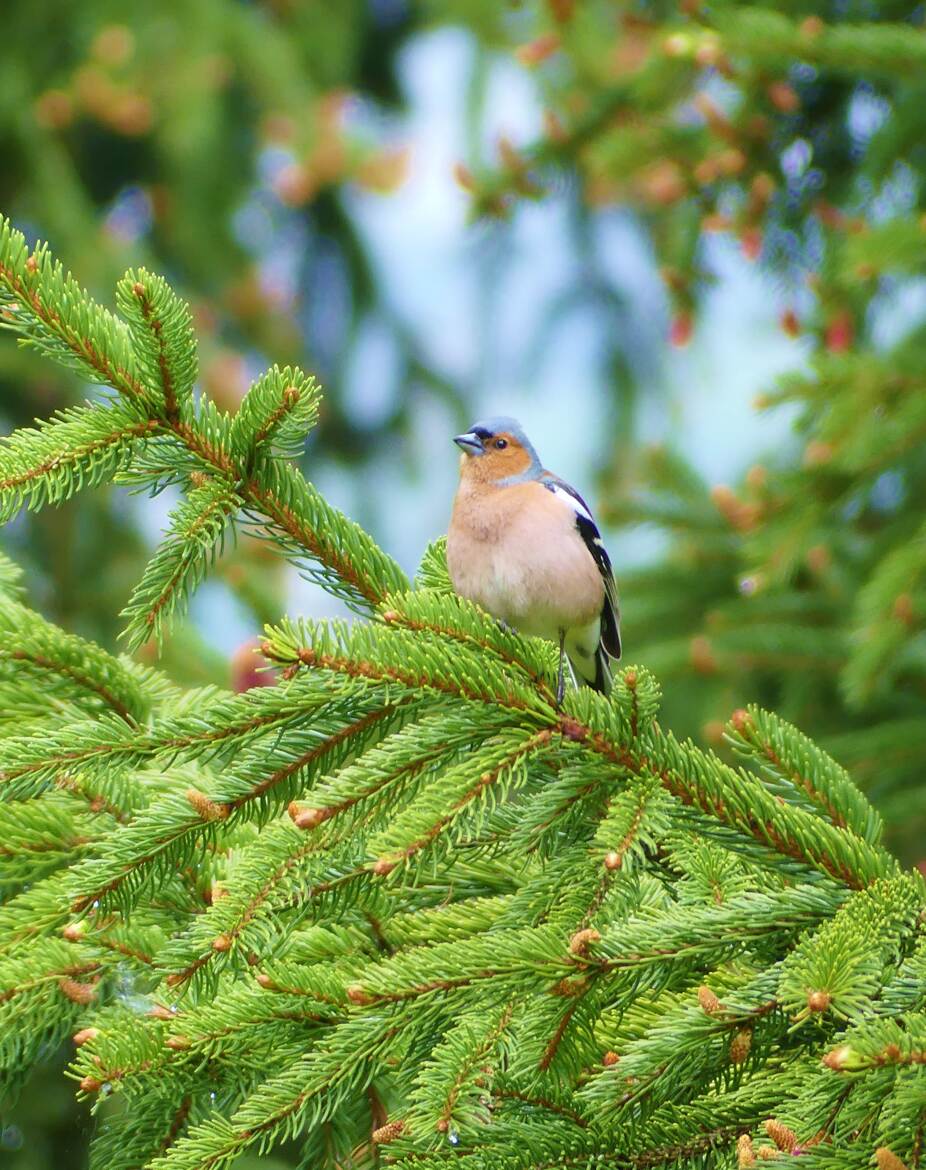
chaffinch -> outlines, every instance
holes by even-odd
[[[576,681],[607,694],[611,686],[610,659],[621,658],[618,599],[611,564],[588,506],[576,490],[545,468],[517,420],[499,417],[480,422],[453,440],[461,448],[460,479],[448,532],[446,561],[455,591],[522,633],[558,642],[560,653],[557,699],[561,703],[564,691],[564,656],[568,658]]]

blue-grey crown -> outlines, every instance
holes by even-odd
[[[530,455],[532,460],[531,470],[541,467],[539,456],[518,420],[509,416],[495,416],[480,420],[473,424],[470,431],[481,438],[485,439],[502,432],[512,435]]]

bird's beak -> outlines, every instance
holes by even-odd
[[[467,432],[454,437],[453,441],[457,444],[464,453],[470,456],[484,454],[484,449],[482,441],[474,432]]]

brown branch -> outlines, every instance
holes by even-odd
[[[138,727],[137,721],[126,706],[102,684],[70,665],[23,649],[19,649],[10,652],[8,656],[16,661],[25,661],[37,666],[69,677],[80,686],[97,694],[122,718],[133,727]]]
[[[83,444],[77,448],[51,456],[42,463],[23,472],[0,481],[0,491],[4,491],[33,481],[67,463],[72,463],[101,449],[112,446],[123,440],[154,432],[160,428],[156,420],[145,420],[113,430],[110,434]]]
[[[136,282],[133,287],[133,292],[139,302],[143,317],[153,333],[158,347],[158,364],[164,399],[166,417],[172,423],[176,422],[179,416],[179,407],[167,357],[163,334],[163,323],[155,314],[143,284]]]

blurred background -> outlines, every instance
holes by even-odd
[[[623,599],[626,660],[647,665],[663,682],[665,725],[723,752],[722,721],[749,701],[775,708],[833,752],[883,812],[891,845],[911,864],[926,858],[926,633],[926,44],[922,5],[854,0],[760,6],[608,0],[338,0],[166,0],[156,5],[40,0],[5,11],[0,67],[0,208],[32,239],[42,238],[98,299],[111,304],[115,278],[139,263],[165,275],[195,308],[203,390],[230,411],[269,362],[301,364],[325,385],[323,416],[305,452],[304,469],[330,500],[368,528],[409,573],[446,525],[457,473],[451,436],[486,413],[518,415],[546,462],[591,499],[607,536]],[[117,649],[118,615],[156,542],[172,500],[139,498],[114,487],[12,522],[0,542],[27,569],[35,606],[67,628]],[[254,684],[252,639],[280,613],[336,614],[338,605],[246,537],[226,554],[164,652],[164,666],[184,683]],[[74,1120],[68,1085],[56,1077],[0,1116],[0,1161],[21,1170],[85,1166],[86,1117]],[[0,428],[6,432],[98,391],[0,337]]]

